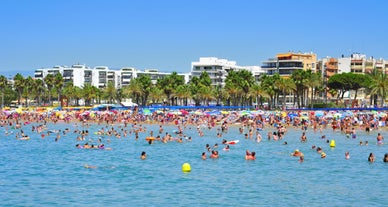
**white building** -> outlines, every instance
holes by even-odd
[[[205,70],[210,78],[213,86],[225,86],[225,80],[227,75],[229,71],[234,70],[232,71],[246,70],[250,71],[255,77],[260,75],[265,72],[258,66],[238,66],[236,61],[231,61],[224,59],[219,59],[215,57],[201,57],[198,62],[191,62],[191,77],[199,77]]]
[[[128,85],[132,79],[145,75],[150,76],[152,83],[156,83],[158,78],[159,79],[171,74],[166,72],[160,72],[156,69],[146,69],[145,71],[141,71],[131,67],[124,67],[119,70],[113,70],[106,66],[97,66],[92,69],[84,65],[77,64],[70,67],[64,66],[56,66],[49,68],[37,69],[34,74],[35,78],[43,80],[48,74],[56,75],[58,72],[62,75],[65,83],[73,83],[74,86],[81,87],[88,83],[98,88],[105,88],[109,82],[112,82],[116,88],[121,88]],[[183,76],[186,84],[189,80],[189,74],[180,73],[177,75]]]
[[[74,84],[74,86],[83,87],[84,83],[88,83],[92,84],[92,69],[87,67],[84,65],[77,64],[75,65],[70,66],[72,67],[62,66],[55,66],[51,68],[37,69],[34,74],[35,78],[44,80],[43,79],[49,74],[51,74],[55,76],[59,72],[63,77],[65,84],[70,82]]]
[[[351,58],[349,57],[340,57],[342,58],[338,58],[338,73],[346,73],[351,72],[350,70]]]

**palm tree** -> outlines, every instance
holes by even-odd
[[[48,74],[44,79],[44,81],[48,90],[48,93],[49,105],[52,106],[52,102],[51,98],[52,90],[54,86],[55,80],[53,75],[52,74]]]
[[[186,85],[179,85],[176,90],[175,95],[178,99],[179,101],[180,99],[180,105],[184,105],[187,106],[187,100],[191,97],[190,92],[190,90],[189,85],[185,84]]]
[[[380,97],[381,98],[381,102],[380,103],[382,108],[384,106],[385,100],[387,96],[388,87],[388,83],[387,76],[386,74],[381,72],[382,73],[380,73],[372,79],[372,82],[370,86],[371,90],[371,95],[376,95]]]
[[[139,80],[135,78],[131,80],[129,85],[124,87],[122,90],[123,90],[123,95],[126,97],[130,97],[134,99],[136,104],[140,105],[140,98],[142,95],[142,90],[141,85]]]
[[[297,70],[292,73],[291,78],[294,82],[296,86],[296,95],[298,108],[299,108],[305,105],[304,101],[304,97],[306,86],[306,81],[308,80],[307,73],[306,71],[302,70]]]
[[[260,85],[256,83],[257,84],[252,85],[251,89],[250,87],[249,97],[250,97],[255,100],[255,101],[257,105],[262,105],[262,99],[265,98],[269,98],[268,94],[266,92]],[[260,101],[260,104],[259,103]]]
[[[162,89],[158,88],[156,85],[152,85],[150,89],[149,97],[152,103],[158,103],[165,98],[165,95]]]
[[[237,87],[237,86],[232,79],[228,79],[228,77],[225,81],[225,85],[224,90],[229,94],[227,102],[228,105],[234,105],[234,106],[238,105],[238,94],[242,92],[240,88]]]
[[[108,103],[113,103],[113,101],[116,97],[117,91],[115,87],[113,82],[109,81],[111,82],[108,82],[108,84],[106,88],[104,88],[103,92],[103,96],[108,99]]]
[[[63,89],[63,95],[68,98],[68,103],[70,103],[74,102],[75,105],[79,106],[79,99],[83,98],[82,97],[82,92],[81,88],[78,87],[73,85],[74,84],[70,82],[68,83],[67,83]]]
[[[147,105],[148,101],[148,97],[150,92],[150,90],[153,84],[152,83],[150,76],[143,75],[143,76],[138,77],[140,86],[141,86],[142,91],[141,94],[141,101],[143,106]]]
[[[288,94],[296,90],[296,86],[294,82],[291,79],[287,78],[281,78],[277,80],[276,80],[275,84],[278,89],[282,94],[282,99],[283,97],[282,104],[282,108],[285,109],[286,99],[287,94]]]
[[[64,80],[62,75],[59,73],[57,73],[54,78],[54,86],[58,95],[58,99],[57,100],[60,105],[61,107],[62,105],[61,97],[62,93],[64,84]]]
[[[2,75],[0,77],[0,89],[2,94],[1,97],[1,107],[4,108],[4,98],[5,90],[8,85],[8,81],[6,77]]]
[[[201,100],[198,94],[200,89],[201,83],[199,78],[195,76],[194,76],[189,83],[189,86],[191,97],[194,101],[196,106],[199,106],[201,101]]]
[[[316,88],[322,85],[322,79],[320,73],[312,73],[311,70],[308,70],[307,73],[307,78],[305,83],[308,88],[310,88],[311,94],[311,102],[310,100],[311,106],[312,106],[314,99],[314,95],[316,92]]]
[[[40,106],[41,104],[41,98],[44,93],[44,91],[45,89],[43,80],[39,79],[35,79],[33,82],[33,87],[32,87],[34,92],[35,98],[37,102],[37,105]]]
[[[28,103],[29,97],[31,94],[33,87],[33,83],[34,81],[31,76],[29,76],[25,79],[24,80],[24,88],[23,92],[25,100],[25,106],[28,107]]]
[[[276,73],[272,76],[264,75],[260,78],[261,80],[261,86],[265,91],[267,95],[268,95],[270,99],[269,104],[269,108],[272,108],[275,104],[275,99],[277,92],[278,94],[278,89],[275,83],[276,83],[276,81],[280,79],[280,75],[277,73]]]
[[[99,89],[92,85],[88,83],[83,86],[82,91],[83,97],[85,101],[85,105],[92,105],[94,99],[96,99],[98,95],[99,91]]]
[[[169,106],[170,105],[174,105],[175,102],[174,101],[175,97],[172,96],[179,85],[183,85],[184,83],[184,79],[181,75],[180,77],[176,72],[173,72],[173,73],[169,75],[157,80],[157,85],[163,90],[167,97]]]
[[[203,105],[209,105],[209,103],[210,101],[215,99],[214,95],[213,97],[213,93],[211,89],[212,88],[202,85],[201,85],[198,95],[200,99],[201,101],[202,99]]]
[[[374,80],[378,80],[380,75],[381,73],[383,73],[375,68],[369,73],[367,73],[367,75],[369,83],[369,87],[366,87],[366,93],[369,93],[370,95],[370,99],[369,104],[372,105],[372,104],[375,105],[377,104],[378,95],[376,94],[371,94],[372,87],[371,86],[374,81]]]
[[[24,81],[24,77],[19,73],[18,73],[14,76],[13,80],[14,78],[14,86],[17,92],[18,96],[18,105],[22,104],[21,103],[21,99],[22,93],[25,87]]]

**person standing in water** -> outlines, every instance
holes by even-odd
[[[377,144],[379,145],[383,144],[383,139],[384,139],[382,135],[380,134],[382,133],[378,133],[378,135],[376,139],[377,139]]]

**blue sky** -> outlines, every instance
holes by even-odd
[[[189,72],[191,62],[203,57],[212,56],[237,61],[237,65],[261,65],[262,61],[279,53],[288,51],[315,52],[319,57],[349,55],[353,51],[376,57],[388,59],[387,16],[388,1],[382,0],[307,0],[291,1],[285,0],[269,1],[239,0],[85,0],[1,0],[0,5],[0,74],[12,76],[19,72],[26,76],[33,75],[34,69],[59,65],[71,65],[77,63],[85,64],[91,67],[102,65],[116,69],[126,66],[134,67],[139,69],[154,68],[165,71]]]

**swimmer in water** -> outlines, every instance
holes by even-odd
[[[298,150],[300,149],[296,149],[292,154],[291,152],[291,156],[296,156],[294,157],[303,156],[303,153]]]
[[[86,164],[83,166],[88,169],[93,169],[97,168],[97,166],[93,166]]]
[[[387,152],[384,156],[383,161],[384,162],[388,162],[388,154]]]
[[[141,154],[141,157],[139,157],[143,160],[145,160],[147,157],[146,153],[144,150]]]
[[[379,133],[378,134],[378,135],[376,139],[377,139],[377,144],[379,145],[383,144],[383,139],[384,139],[382,135]]]
[[[345,158],[346,160],[350,159],[350,154],[347,150],[347,152],[345,152]]]
[[[211,153],[210,158],[214,158],[215,159],[219,158],[219,156],[218,151],[214,150],[212,150],[212,155]]]
[[[207,158],[206,153],[204,152],[202,152],[202,154],[201,158],[204,160],[208,159]]]
[[[248,160],[255,160],[256,159],[255,154],[255,152],[251,152],[248,150],[246,150],[246,152],[245,159]]]
[[[375,161],[375,157],[373,153],[370,153],[369,158],[368,156],[368,160],[371,164],[372,163]]]

